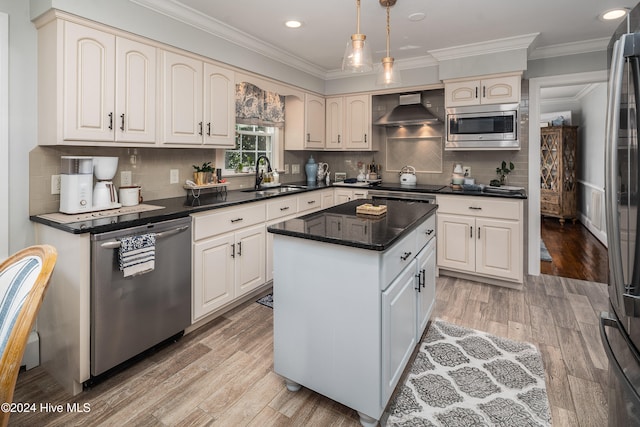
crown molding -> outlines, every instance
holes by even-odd
[[[604,38],[594,39],[577,42],[568,43],[542,47],[534,49],[529,58],[530,60],[534,60],[586,53],[602,51],[606,51],[610,40],[609,36]]]
[[[129,0],[131,2],[208,33],[244,48],[319,78],[326,79],[327,70],[264,41],[241,31],[221,21],[212,18],[190,8],[170,0]]]
[[[480,55],[503,52],[521,49],[528,49],[539,33],[529,34],[494,40],[463,45],[440,49],[430,50],[428,53],[439,61],[450,60]]]

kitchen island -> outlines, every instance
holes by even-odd
[[[435,214],[438,205],[410,201],[388,200],[386,214],[375,217],[356,214],[356,207],[372,200],[357,200],[270,226],[267,231],[274,234],[274,371],[285,378],[289,390],[294,391],[304,386],[358,411],[363,426],[377,425],[406,366],[427,325],[435,300]]]

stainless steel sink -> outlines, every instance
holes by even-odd
[[[259,196],[269,196],[276,195],[304,190],[307,187],[301,186],[288,186],[283,186],[273,188],[254,190],[256,189],[241,190],[244,192],[253,193]]]

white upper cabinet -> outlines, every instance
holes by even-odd
[[[326,140],[325,146],[327,150],[349,150],[368,151],[372,150],[371,125],[371,99],[370,95],[353,95],[351,96],[340,96],[327,98],[325,112],[326,128],[325,132]]]
[[[370,95],[345,96],[345,132],[346,136],[345,145],[346,149],[365,151],[371,150],[371,99]]]
[[[321,149],[325,147],[325,99],[321,97],[309,94],[305,94],[305,126],[306,130],[305,141],[305,146],[310,149],[312,148]]]
[[[163,104],[163,133],[161,143],[197,146],[206,145],[220,147],[229,147],[234,145],[235,129],[235,79],[233,71],[187,56],[165,51],[162,54],[163,82],[162,86]]]
[[[343,111],[344,97],[340,96],[341,97],[331,97],[326,99],[326,114],[325,118],[326,124],[325,136],[326,140],[325,147],[329,150],[341,150],[344,146],[344,135],[343,137],[344,120]]]
[[[206,62],[204,65],[204,138],[204,144],[233,147],[235,143],[235,72]]]
[[[516,103],[520,102],[521,75],[519,74],[507,75],[469,80],[459,80],[445,81],[445,103],[446,107],[453,107],[486,104],[511,103]]]
[[[162,143],[173,144],[188,144],[197,145],[203,143],[203,114],[202,110],[203,104],[203,61],[171,52],[163,51],[162,56],[162,63],[163,79],[162,86],[163,126]]]
[[[64,31],[64,68],[65,72],[63,82],[64,104],[63,138],[69,140],[114,141],[115,113],[114,107],[115,65],[115,36],[67,22]]]
[[[38,86],[39,145],[111,145],[115,142],[131,145],[154,144],[156,139],[156,47],[68,21],[54,20],[39,29]]]
[[[324,149],[325,145],[325,102],[324,98],[308,93],[304,93],[301,98],[295,95],[287,96],[285,102],[285,149],[290,150],[303,150],[308,149],[313,150]]]
[[[156,48],[154,47],[116,36],[116,117],[113,122],[116,123],[115,140],[120,141],[148,142],[153,143],[156,139]]]
[[[183,55],[158,43],[90,22],[86,22],[61,12],[54,12],[55,18],[36,21],[38,28],[38,137],[39,145],[95,145],[156,146],[233,147],[235,138],[235,72],[188,54]]]

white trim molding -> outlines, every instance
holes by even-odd
[[[528,49],[540,33],[533,33],[524,35],[475,43],[447,48],[431,50],[428,53],[439,61],[457,59],[466,57],[524,49]]]

